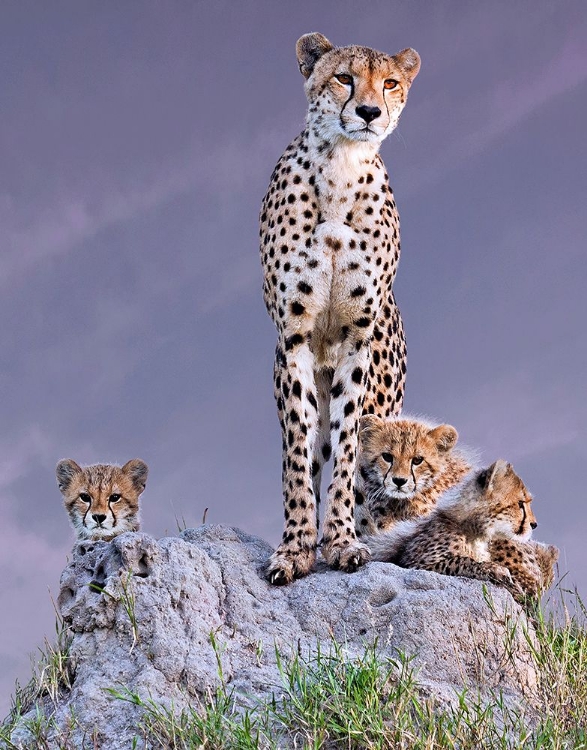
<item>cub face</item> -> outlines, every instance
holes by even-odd
[[[514,471],[512,465],[502,460],[498,460],[488,468],[483,470],[477,475],[476,482],[481,494],[480,501],[485,508],[491,522],[493,535],[515,538],[519,541],[524,541],[529,539],[537,524],[531,505],[533,499],[520,477]]]
[[[139,498],[145,488],[148,471],[147,465],[139,459],[133,459],[121,467],[115,465],[101,464],[81,467],[70,458],[58,462],[56,469],[57,481],[64,500],[64,504],[79,539],[110,540],[123,532],[139,530]]]
[[[308,122],[319,135],[330,143],[340,138],[378,144],[396,127],[400,115],[406,103],[408,91],[420,68],[420,57],[414,49],[406,49],[393,56],[382,53],[367,47],[355,46],[336,48],[320,33],[311,33],[303,36],[297,41],[296,50],[300,70],[306,79],[305,90],[309,103]]]
[[[409,499],[433,484],[436,478],[444,469],[452,451],[458,440],[458,434],[455,428],[447,424],[434,427],[430,427],[421,422],[413,420],[385,420],[372,414],[361,417],[359,432],[358,467],[370,495],[379,491],[378,497],[387,498],[392,504],[394,500]]]

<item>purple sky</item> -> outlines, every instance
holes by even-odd
[[[28,678],[28,656],[53,630],[52,602],[73,538],[54,478],[54,464],[64,456],[86,463],[144,458],[152,470],[143,500],[143,529],[157,536],[177,532],[176,518],[197,526],[207,505],[209,521],[231,523],[276,542],[281,532],[280,439],[271,383],[275,331],[263,307],[257,233],[258,208],[276,160],[304,124],[305,100],[293,45],[302,32],[321,31],[335,44],[364,44],[392,53],[413,45],[423,61],[398,129],[382,147],[402,218],[402,258],[395,287],[409,342],[406,409],[451,422],[488,463],[501,456],[512,461],[536,497],[537,538],[561,546],[561,569],[587,595],[585,532],[587,494],[581,484],[586,460],[587,266],[585,253],[587,188],[587,11],[583,2],[344,2],[251,2],[5,3],[0,4],[0,314],[2,322],[0,389],[0,714],[5,712],[15,679]]]

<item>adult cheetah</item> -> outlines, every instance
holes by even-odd
[[[284,584],[309,572],[315,560],[320,480],[323,465],[333,454],[333,470],[324,517],[322,553],[330,566],[351,572],[368,560],[368,548],[356,539],[354,525],[354,485],[358,424],[362,412],[386,417],[401,411],[405,374],[405,342],[401,318],[391,289],[400,253],[398,212],[378,148],[395,127],[421,63],[417,52],[407,48],[393,57],[363,46],[335,47],[321,34],[312,33],[299,38],[296,50],[309,104],[306,127],[287,148],[275,168],[261,208],[260,227],[265,303],[278,331],[274,373],[275,392],[283,439],[283,480],[285,527],[281,544],[269,560],[266,573],[271,584]]]

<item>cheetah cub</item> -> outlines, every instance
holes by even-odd
[[[458,438],[457,430],[449,424],[435,425],[422,419],[413,419],[405,417],[384,420],[374,415],[364,415],[360,421],[355,500],[355,520],[357,537],[389,529],[400,521],[412,519],[426,515],[432,510],[441,494],[459,483],[471,469],[470,461],[465,454],[455,449]]]
[[[492,539],[489,548],[490,555],[492,561],[508,568],[518,591],[511,591],[520,603],[525,603],[527,597],[536,598],[540,596],[552,585],[555,573],[554,569],[559,556],[559,549],[553,545],[548,545],[532,540],[524,542],[502,537]]]
[[[125,532],[139,530],[139,497],[145,489],[148,471],[147,465],[139,459],[134,459],[121,466],[106,464],[100,464],[81,467],[70,458],[58,462],[56,469],[57,481],[64,500],[64,504],[79,539],[101,540],[108,541]]]
[[[363,46],[334,47],[322,34],[310,33],[297,40],[297,58],[309,104],[306,127],[287,148],[275,168],[261,208],[260,227],[264,301],[278,332],[274,371],[274,387],[283,439],[283,485],[285,525],[281,544],[270,559],[265,573],[272,584],[285,584],[309,572],[315,560],[317,543],[317,519],[322,466],[333,455],[333,472],[325,509],[322,553],[330,566],[351,572],[368,560],[368,548],[356,539],[353,513],[358,421],[362,413],[374,413],[384,417],[401,411],[405,374],[405,343],[401,318],[391,290],[400,254],[399,218],[385,168],[378,151],[383,140],[394,130],[421,62],[417,53],[410,48],[391,56]]]
[[[491,560],[490,550],[491,544],[501,539],[525,542],[537,524],[531,508],[532,498],[521,479],[514,471],[510,463],[499,460],[486,469],[474,472],[455,490],[455,498],[442,499],[430,515],[419,520],[403,522],[391,530],[367,539],[374,559],[395,562],[403,567],[424,569],[449,575],[469,577],[505,585],[512,589],[518,588],[506,566]]]

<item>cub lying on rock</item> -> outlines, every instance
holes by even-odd
[[[414,521],[401,522],[389,531],[364,538],[371,550],[373,560],[394,562],[403,567],[423,569],[451,575],[469,577],[501,584],[522,595],[521,589],[506,566],[491,559],[491,544],[503,539],[525,542],[537,524],[531,506],[532,498],[521,479],[514,471],[510,463],[499,460],[485,470],[473,472],[458,488],[453,496],[443,498],[428,516]]]
[[[118,535],[128,531],[138,531],[140,526],[139,513],[139,497],[145,489],[148,471],[147,465],[139,459],[133,459],[122,466],[103,464],[90,465],[83,468],[70,458],[58,462],[56,469],[57,481],[64,499],[64,504],[79,539],[102,540],[108,541]]]
[[[434,424],[423,419],[399,418],[383,419],[374,415],[365,415],[360,420],[355,501],[355,521],[357,537],[389,529],[400,521],[413,519],[429,514],[443,493],[460,482],[471,469],[470,461],[463,453],[455,449],[458,438],[457,430],[449,424]]]

